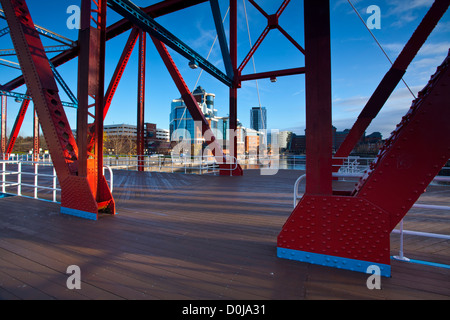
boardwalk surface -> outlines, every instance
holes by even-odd
[[[276,237],[292,210],[293,183],[302,172],[284,170],[273,176],[261,176],[257,170],[246,170],[244,177],[228,177],[122,171],[114,171],[114,194],[118,214],[114,216],[103,216],[96,222],[59,214],[59,204],[20,197],[8,197],[0,199],[0,299],[261,299],[285,300],[298,299],[450,299],[450,269],[392,260],[392,278],[382,278],[382,290],[370,290],[365,286],[368,275],[276,258]],[[450,248],[448,240],[405,236],[405,255],[411,258],[450,265]],[[405,220],[405,229],[450,234],[450,215],[431,210],[412,209]],[[431,186],[421,198],[421,202],[450,205],[450,187]],[[78,265],[81,270],[81,290],[68,290],[66,285],[68,265]],[[398,254],[398,235],[392,234],[392,255]]]

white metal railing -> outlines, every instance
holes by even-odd
[[[51,202],[57,202],[57,194],[61,191],[58,185],[56,172],[52,164],[47,162],[22,161],[20,160],[5,160],[0,161],[1,167],[1,181],[0,179],[2,193],[14,193],[19,196],[25,196],[22,192],[22,187],[25,187],[33,189],[33,194],[32,198],[42,200],[50,200],[39,196],[39,190],[44,190],[51,191]],[[112,193],[113,190],[113,172],[109,166],[103,166],[103,171],[104,173],[106,168],[109,172],[109,186]],[[51,174],[39,172],[41,167],[44,167],[51,170]],[[32,183],[22,181],[24,177],[32,177]],[[17,179],[6,179],[8,177],[17,175]],[[46,185],[41,185],[43,179],[46,179]],[[24,170],[24,167],[31,169],[32,170]],[[17,168],[9,168],[8,170],[7,166]],[[11,188],[15,188],[12,191]]]
[[[57,180],[56,173],[50,162],[40,162],[16,160],[6,160],[1,162],[1,177],[2,193],[7,193],[7,188],[16,187],[16,191],[15,194],[19,196],[23,196],[22,191],[22,187],[28,187],[33,189],[33,198],[37,199],[41,199],[38,194],[38,190],[50,190],[52,193],[52,201],[57,203],[57,192],[61,190],[57,186]],[[39,167],[51,167],[52,174],[39,172]],[[39,185],[39,178],[47,178],[47,182],[51,181],[51,185]],[[28,183],[23,181],[23,177],[26,177],[31,175],[34,183]],[[7,179],[8,176],[14,176],[17,175],[17,179]],[[16,167],[15,171],[13,168],[7,169],[7,165]],[[33,170],[23,170],[25,165]],[[10,193],[14,191],[8,190]]]
[[[34,155],[30,153],[26,154],[19,154],[11,153],[13,154],[9,154],[9,158],[4,160],[17,161],[33,162],[34,160]],[[51,164],[53,162],[49,153],[44,153],[39,155],[39,163],[47,163]]]
[[[362,173],[369,168],[370,164],[375,160],[375,158],[355,156],[350,156],[348,157],[333,157],[333,167],[338,167],[340,173],[349,174],[358,173]]]
[[[165,157],[161,155],[152,155],[138,156],[135,155],[131,156],[104,156],[104,163],[114,169],[137,170],[141,169],[144,171],[168,172],[172,173],[176,172],[198,174],[213,174],[215,175],[221,171],[230,171],[230,176],[237,167],[238,163],[234,157],[226,156],[226,162],[227,166],[218,166],[224,162],[222,161],[217,161],[216,157],[212,156],[187,156]]]
[[[399,255],[392,257],[395,259],[405,261],[409,261],[409,258],[405,257],[404,252],[404,235],[411,235],[449,240],[450,240],[450,235],[432,233],[416,231],[406,230],[403,229],[403,219],[399,222],[400,229],[395,229],[391,232],[395,234],[400,234],[400,240]],[[306,174],[299,176],[294,185],[294,208],[296,207],[300,199],[303,195],[299,193],[299,186],[306,178]],[[445,211],[450,212],[450,206],[434,205],[417,203],[412,206],[413,208],[430,209]],[[359,178],[363,175],[359,173],[333,173],[333,177],[344,178]],[[436,176],[432,181],[446,182],[450,183],[450,177],[446,176]]]
[[[141,156],[133,155],[104,155],[104,163],[116,169],[137,170],[142,167],[144,171],[200,173],[204,169],[204,165],[213,165],[212,156],[194,156],[188,157],[177,156],[175,157],[159,155],[145,155]],[[262,155],[250,154],[248,155],[239,155],[237,159],[238,164],[244,168],[257,169],[268,168],[275,169],[306,170],[306,157],[295,155]],[[368,169],[370,164],[375,159],[353,156],[346,158],[333,158],[334,162],[334,166],[339,166],[339,172],[348,173],[361,173]],[[208,174],[212,171],[204,171]],[[232,163],[236,163],[234,158]]]

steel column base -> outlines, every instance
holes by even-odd
[[[290,253],[294,252],[307,253],[312,258],[308,261],[306,254],[295,254],[296,260],[308,262],[317,260],[319,264],[343,268],[350,265],[349,270],[366,271],[368,265],[390,266],[390,219],[389,214],[366,200],[347,196],[325,196],[305,194],[284,225],[277,239],[277,248],[285,249]],[[336,266],[334,260],[338,261]]]
[[[65,214],[78,217],[80,218],[92,220],[97,220],[98,218],[98,214],[90,212],[83,211],[81,210],[73,209],[65,207],[61,207],[60,212],[63,214]]]
[[[223,176],[243,176],[243,170],[239,164],[221,164],[219,165],[220,171],[220,175]]]
[[[390,265],[382,264],[379,263],[333,256],[324,254],[320,254],[278,247],[277,250],[277,256],[280,258],[299,261],[308,263],[313,264],[359,272],[366,273],[369,266],[373,266],[374,265],[380,267],[380,275],[386,277],[391,277],[391,269]]]

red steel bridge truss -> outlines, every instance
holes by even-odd
[[[226,38],[218,0],[209,0],[216,28],[226,72],[221,71],[154,20],[158,17],[202,3],[208,0],[166,0],[144,8],[137,7],[130,0],[81,0],[81,22],[78,42],[61,43],[67,47],[49,61],[40,38],[42,31],[34,25],[25,0],[0,0],[23,75],[16,78],[1,86],[2,108],[1,153],[6,155],[11,152],[31,98],[35,107],[35,129],[39,119],[61,187],[61,212],[96,220],[100,213],[116,214],[115,203],[102,171],[103,122],[134,47],[138,42],[139,58],[137,115],[138,119],[137,154],[143,154],[145,74],[145,55],[147,35],[155,46],[179,91],[193,119],[202,123],[202,133],[209,131],[210,127],[168,51],[168,46],[203,69],[229,88],[230,131],[237,128],[237,93],[243,81],[301,74],[305,74],[306,108],[306,192],[284,225],[277,239],[278,257],[364,272],[369,265],[378,265],[385,276],[390,276],[390,250],[389,235],[450,157],[450,82],[449,57],[445,60],[416,99],[380,152],[371,168],[352,191],[344,192],[334,191],[332,185],[332,174],[340,164],[332,161],[330,13],[330,0],[304,0],[304,47],[283,29],[278,21],[290,0],[284,0],[275,14],[268,14],[253,0],[248,0],[267,20],[267,25],[251,49],[239,65],[237,57],[237,0],[229,0],[230,10],[229,42]],[[357,118],[349,134],[337,152],[336,157],[347,157],[401,80],[409,65],[449,6],[450,0],[436,0]],[[305,57],[305,66],[260,73],[242,74],[243,70],[269,32],[275,29],[282,33]],[[78,97],[72,97],[72,103],[77,105],[77,126],[75,139],[63,108],[68,105],[60,100],[56,81],[63,83],[55,68],[78,57]],[[105,91],[105,47],[107,41],[131,29],[131,31],[109,85]],[[27,91],[9,139],[6,140],[6,94],[25,84]],[[213,135],[206,133],[207,143],[219,158],[224,156]],[[121,20],[107,27],[106,16],[108,8],[123,16]],[[238,176],[244,174],[241,166],[223,162],[221,169],[234,169],[231,175]],[[231,141],[230,156],[236,158],[237,143],[236,137]]]

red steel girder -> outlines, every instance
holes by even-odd
[[[230,32],[230,54],[233,71],[234,79],[234,84],[229,90],[229,126],[230,132],[237,133],[237,126],[238,122],[237,117],[237,96],[238,92],[237,89],[239,85],[238,75],[237,68],[237,13],[237,0],[230,0],[230,23],[229,28]],[[237,159],[238,157],[237,142],[237,134],[229,135],[230,155],[232,158]]]
[[[281,15],[291,0],[284,0],[275,14],[269,15],[253,0],[248,1],[260,12],[266,17],[268,21],[267,25],[260,35],[257,40],[241,63],[237,70],[239,75],[240,75],[247,64],[256,51],[264,40],[271,29],[278,29],[298,50],[305,54],[305,51],[302,46],[297,43],[283,28],[279,25],[278,20]]]
[[[0,154],[2,155],[3,159],[7,159],[6,154],[7,156],[7,139],[6,141],[7,133],[6,127],[7,123],[7,96],[1,96],[1,103],[0,101],[1,106],[0,133]]]
[[[422,46],[450,5],[450,0],[436,0],[431,7],[389,70],[361,112],[346,138],[337,151],[335,155],[336,158],[347,158],[358,142],[372,121],[385,104],[389,97],[403,77],[408,67]],[[339,168],[338,164],[333,168],[336,172]]]
[[[33,161],[38,162],[39,160],[39,151],[40,147],[39,134],[40,130],[39,129],[39,119],[36,112],[36,107],[34,107],[33,114]]]
[[[305,9],[305,44],[306,50],[305,59],[306,71],[305,75],[306,117],[306,173],[306,193],[311,194],[332,195],[332,137],[331,62],[330,34],[329,1],[325,0],[316,1],[306,0],[304,5]]]
[[[104,118],[108,111],[117,88],[124,72],[127,64],[133,51],[139,35],[139,29],[135,27],[132,30],[122,53],[111,80],[105,95]]]
[[[166,0],[147,7],[142,10],[153,18],[155,18],[202,3],[208,0],[192,0],[188,1],[182,0]],[[107,41],[133,28],[133,24],[126,19],[122,19],[106,28],[106,39]],[[51,61],[55,67],[57,67],[79,56],[79,43],[77,46],[58,55],[51,59]],[[19,76],[5,84],[2,88],[7,91],[12,91],[25,83],[23,76]]]
[[[259,79],[276,77],[303,74],[307,71],[305,67],[298,67],[300,68],[295,68],[279,70],[275,71],[263,72],[245,75],[241,75],[239,79],[242,81],[256,80]]]
[[[81,28],[79,32],[79,41],[80,49],[79,60],[78,99],[79,103],[77,111],[77,139],[80,152],[79,157],[78,176],[85,179],[88,183],[91,192],[97,204],[95,215],[87,215],[95,220],[99,211],[115,214],[115,204],[109,188],[103,175],[103,143],[104,97],[105,54],[106,36],[106,0],[101,0],[97,2],[89,0],[83,0],[81,10]],[[65,205],[70,208],[76,205],[67,201]],[[89,117],[93,119],[93,123],[89,123]],[[79,215],[69,211],[65,213]],[[83,211],[95,213],[87,209]],[[73,187],[75,193],[77,189]]]
[[[15,143],[20,131],[21,126],[25,117],[28,107],[31,101],[27,99],[23,99],[19,112],[17,116],[13,127],[11,131],[6,150],[6,155],[9,156],[12,152],[14,148]],[[29,95],[29,91],[25,94]]]
[[[146,33],[143,31],[139,31],[139,47],[138,70],[138,75],[137,116],[137,144],[138,166],[138,171],[144,171],[144,146],[145,142],[144,133],[144,123],[145,101],[145,81],[146,73],[145,75],[146,67]]]

